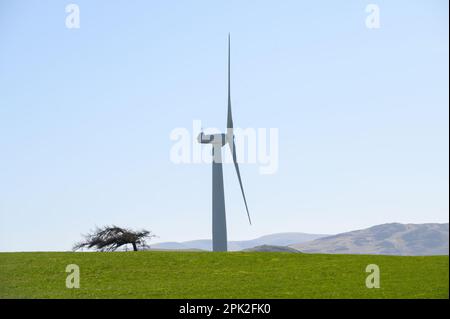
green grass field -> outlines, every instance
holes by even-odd
[[[253,253],[163,252],[154,251],[150,252],[86,253],[0,253],[0,298],[449,298],[449,256],[413,257],[354,255],[328,255],[277,253]],[[365,285],[366,274],[365,269],[368,264],[377,264],[380,268],[381,287],[377,289],[368,289]],[[67,264],[77,264],[80,268],[80,289],[67,289],[65,285],[67,274],[65,270]]]

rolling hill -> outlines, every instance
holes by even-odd
[[[249,248],[242,250],[245,252],[278,252],[297,253],[301,253],[299,250],[292,248],[288,246],[284,246],[266,245],[262,245],[251,248]]]
[[[294,244],[303,243],[327,236],[322,234],[309,234],[297,232],[288,232],[284,233],[279,233],[263,236],[252,240],[240,241],[228,241],[228,249],[231,251],[237,251],[263,245],[284,246],[288,246]],[[208,251],[212,250],[212,244],[210,239],[206,239],[204,240],[196,240],[181,242],[164,242],[151,245],[151,249],[164,250],[180,250],[199,249]]]
[[[389,223],[375,226],[365,229],[342,233],[337,235],[320,238],[307,243],[299,243],[289,246],[306,253],[348,254],[367,254],[400,255],[416,256],[427,255],[449,255],[449,223],[441,224],[434,223],[424,224],[411,224]]]

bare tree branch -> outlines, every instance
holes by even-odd
[[[72,247],[74,251],[85,248],[91,249],[95,249],[99,251],[114,251],[123,246],[129,244],[133,245],[133,250],[137,251],[139,247],[144,248],[148,247],[147,241],[157,236],[147,230],[135,231],[125,228],[121,228],[112,224],[112,226],[105,226],[101,228],[96,227],[95,231],[89,234],[83,235],[84,240],[77,243]]]

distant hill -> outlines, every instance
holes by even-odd
[[[263,245],[286,246],[310,241],[327,236],[322,234],[309,234],[297,232],[289,232],[285,233],[279,233],[263,236],[252,240],[240,241],[228,241],[228,251],[237,251]],[[164,242],[151,245],[151,249],[167,249],[180,250],[191,249],[212,250],[212,245],[211,240],[207,239],[203,240],[197,240],[181,242]]]
[[[286,246],[265,245],[260,245],[252,248],[248,248],[243,250],[245,252],[283,252],[296,253],[300,253],[300,251],[296,249]]]
[[[368,254],[401,255],[415,256],[424,255],[449,255],[449,223],[441,224],[434,223],[424,224],[408,224],[392,223],[374,226],[366,229],[353,231],[317,239],[310,242],[302,243],[298,243],[290,246],[303,252],[308,253],[351,254]]]

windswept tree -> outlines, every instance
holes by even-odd
[[[138,251],[138,247],[143,248],[148,247],[146,242],[156,236],[147,230],[135,231],[126,228],[122,228],[112,225],[114,226],[106,226],[102,228],[97,227],[95,231],[89,234],[84,235],[84,240],[74,245],[73,250],[75,251],[83,248],[96,249],[99,251],[114,251],[123,246],[128,244],[132,245],[134,251]]]

